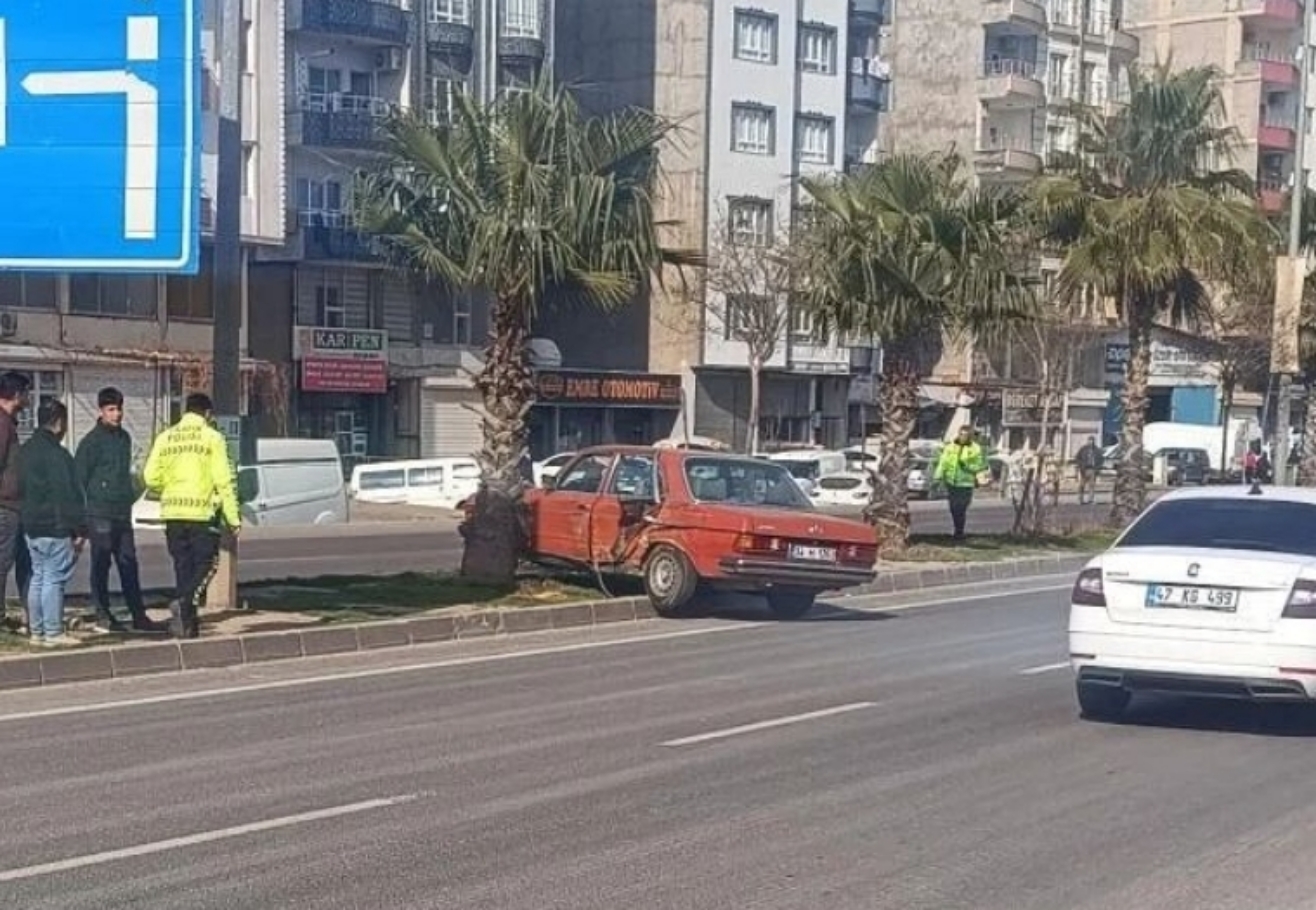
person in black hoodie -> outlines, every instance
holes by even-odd
[[[123,596],[131,616],[132,628],[137,631],[157,633],[167,631],[167,626],[152,621],[145,612],[132,521],[132,507],[140,492],[132,472],[132,438],[122,426],[124,397],[118,389],[108,386],[98,392],[99,421],[80,441],[75,458],[79,481],[85,491],[91,556],[90,585],[99,628],[104,631],[121,632],[126,628],[113,613],[110,606],[109,575],[112,561],[117,567]]]
[[[28,605],[30,634],[34,643],[49,647],[56,647],[73,643],[63,632],[65,592],[85,537],[85,501],[73,457],[62,444],[68,423],[66,406],[57,401],[46,401],[38,409],[38,428],[20,450],[18,458],[22,522],[32,560],[32,577],[29,584]]]
[[[20,447],[16,419],[23,406],[27,388],[25,380],[14,373],[0,374],[0,620],[5,612],[5,590],[8,575],[20,553],[26,553],[26,543],[21,534],[18,455]],[[19,570],[20,602],[22,597],[23,572]]]

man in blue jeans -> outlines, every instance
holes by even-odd
[[[19,452],[19,482],[21,494],[21,521],[33,562],[28,594],[29,629],[33,643],[48,647],[59,647],[75,642],[64,634],[64,607],[65,591],[86,535],[84,494],[78,481],[74,457],[61,445],[68,426],[67,408],[59,401],[46,401],[37,411],[38,427]]]

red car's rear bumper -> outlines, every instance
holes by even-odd
[[[872,569],[800,562],[732,557],[721,560],[719,564],[723,573],[730,579],[741,580],[763,585],[801,586],[826,590],[840,589],[870,583],[877,574]]]

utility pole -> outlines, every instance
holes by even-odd
[[[1274,467],[1276,484],[1285,484],[1288,480],[1293,377],[1297,372],[1298,320],[1305,274],[1305,256],[1300,248],[1300,239],[1303,203],[1307,185],[1305,158],[1307,143],[1307,98],[1310,81],[1309,38],[1309,21],[1304,13],[1297,56],[1300,67],[1300,83],[1297,111],[1295,159],[1290,203],[1287,254],[1277,263],[1276,306],[1272,344],[1272,372],[1277,374],[1276,430]]]
[[[212,361],[212,396],[218,426],[229,440],[235,471],[240,458],[241,445],[233,442],[241,438],[240,403],[240,334],[243,305],[242,253],[240,244],[243,155],[241,136],[241,0],[219,0],[216,41],[220,81],[215,225],[212,264],[213,338]],[[227,539],[221,546],[219,567],[206,594],[207,609],[227,609],[237,606],[236,542]]]

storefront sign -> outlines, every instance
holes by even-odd
[[[294,333],[294,358],[301,362],[301,390],[311,392],[331,392],[365,394],[383,394],[387,391],[388,373],[387,334],[379,330],[297,327]]]
[[[1150,379],[1159,381],[1174,380],[1211,381],[1210,357],[1202,351],[1153,339],[1151,350]],[[1127,342],[1106,342],[1105,351],[1105,370],[1109,381],[1121,381],[1126,373],[1130,355],[1130,348]]]
[[[1041,392],[1033,390],[1006,389],[1002,391],[1002,425],[1014,427],[1033,427],[1042,425],[1045,400]],[[1047,416],[1049,424],[1056,425],[1063,419],[1062,396],[1056,395],[1051,399],[1049,412]]]
[[[536,396],[539,403],[571,405],[679,407],[681,402],[681,376],[673,374],[632,374],[626,373],[545,371],[535,374]]]

